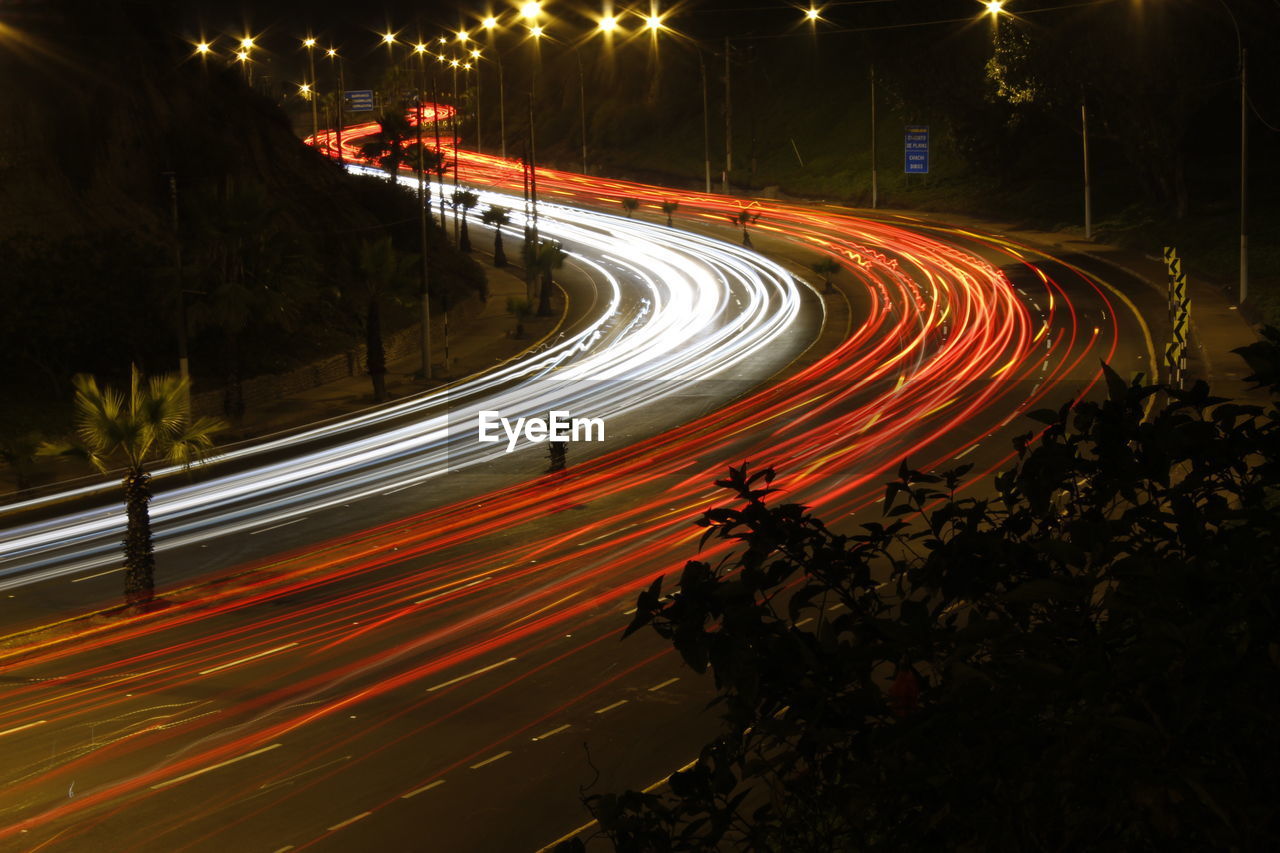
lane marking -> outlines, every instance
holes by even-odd
[[[958,460],[962,458],[972,452],[978,448],[979,444],[975,443],[975,444],[971,446],[953,458],[954,460]]]
[[[560,843],[571,839],[583,832],[597,825],[597,820],[592,820],[569,832],[537,850],[536,853],[546,853]],[[672,773],[665,776],[643,789],[642,793],[650,793],[668,782]],[[673,772],[683,772],[695,766],[698,759],[694,759]]]
[[[504,751],[476,764],[470,766],[470,769],[475,770],[504,758],[512,753],[509,751]]]
[[[447,584],[443,587],[437,587],[441,591],[413,602],[416,606],[440,597],[450,592],[454,592],[474,586],[486,580],[491,579],[492,575],[487,576],[468,582],[460,586],[456,586],[457,582],[453,584]],[[450,590],[449,587],[455,587]]]
[[[531,740],[535,742],[544,740],[556,734],[564,731],[570,728],[570,724],[565,724],[534,737]]]
[[[482,674],[498,668],[516,660],[516,657],[510,657],[502,661],[485,667],[472,672],[455,678],[432,687],[428,688],[426,692],[430,693]]]
[[[286,852],[294,849],[294,845],[290,844],[277,849],[274,853],[288,853]]]
[[[403,486],[387,491],[381,493],[382,496],[388,496],[422,484],[425,481],[415,481]]]
[[[150,790],[157,790],[176,784],[212,771],[273,750],[281,746],[280,742],[271,745],[193,772],[150,786]]]
[[[371,811],[367,811],[332,826],[328,828],[328,831],[332,832],[350,825],[370,815]]]
[[[513,621],[506,624],[503,628],[504,630],[534,617],[581,594],[585,590],[578,590],[558,600]]]
[[[446,780],[441,778],[400,796],[403,799],[407,799],[444,784]]]
[[[126,568],[122,566],[93,574],[72,579],[70,582],[75,583],[111,574],[122,571]]]
[[[307,520],[307,517],[303,517],[285,522],[266,528],[250,532],[250,535],[256,535],[287,526],[296,523]]]
[[[795,623],[794,627],[798,627],[802,626],[807,623],[813,621],[813,617],[807,617]]]
[[[318,771],[325,768],[351,759],[352,755],[347,755],[292,775],[271,783],[267,783],[259,786],[259,790],[263,791],[289,783],[301,777]]]
[[[680,680],[680,677],[674,677],[648,688],[648,692],[653,692],[664,688]]]
[[[624,699],[604,707],[593,712],[598,715],[603,714],[622,705],[627,704],[629,700]]]
[[[213,673],[267,656],[299,645],[299,642],[293,642],[252,655],[211,668],[199,672],[198,675],[202,676]]]
[[[47,720],[40,720],[38,721],[22,725],[2,731],[0,731],[0,737],[7,735],[12,734],[47,723]]]

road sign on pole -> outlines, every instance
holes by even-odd
[[[905,130],[904,149],[904,172],[908,174],[927,174],[929,170],[929,126],[907,126]]]
[[[373,90],[348,90],[344,92],[344,98],[346,105],[346,109],[355,112],[365,112],[374,110],[374,95]]]

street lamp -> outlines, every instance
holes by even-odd
[[[425,93],[425,62],[427,54],[427,44],[420,42],[413,46],[419,60],[418,64],[419,78],[415,100],[416,114],[416,144],[420,238],[420,324],[421,374],[424,380],[432,380],[430,329],[429,276],[428,252],[429,248],[428,227],[429,204],[427,199],[425,175],[425,151],[423,145],[423,119],[422,104]],[[437,107],[433,103],[433,112]]]
[[[520,8],[520,15],[527,20],[536,20],[541,12],[541,2],[525,2]]]
[[[318,108],[317,99],[318,89],[315,72],[314,55],[317,40],[313,37],[309,36],[301,42],[307,51],[308,59],[309,77],[306,87],[308,95],[311,101],[311,109],[313,121],[313,132],[312,136],[313,146],[318,140]]]
[[[1001,15],[1003,13],[1004,0],[987,0],[983,4],[987,13],[988,14],[994,17]]]
[[[335,48],[331,47],[326,50],[326,55],[330,61],[332,72],[336,67],[337,83],[336,109],[337,113],[336,146],[335,155],[340,165],[343,159],[342,138],[342,133],[345,120],[345,88],[344,69],[341,57]]]

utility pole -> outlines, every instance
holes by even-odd
[[[725,169],[723,177],[723,191],[726,195],[730,194],[730,173],[732,169],[732,116],[731,83],[730,39],[726,36],[724,40],[725,64]]]
[[[876,150],[876,99],[874,65],[872,65],[870,71],[870,91],[871,145],[871,209],[876,209],[878,205],[878,184]]]
[[[711,194],[711,166],[709,136],[709,110],[708,85],[705,61],[705,55],[700,47],[699,50],[700,71],[702,92],[703,118],[704,153],[705,193]]]
[[[1087,115],[1086,104],[1082,97],[1081,109],[1082,129],[1083,161],[1084,193],[1084,223],[1086,240],[1092,239],[1092,223],[1090,177],[1089,150]]]

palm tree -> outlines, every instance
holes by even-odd
[[[400,165],[410,160],[407,155],[406,146],[410,139],[410,126],[406,115],[400,110],[389,110],[378,119],[379,131],[360,147],[360,152],[363,157],[377,164],[388,171],[390,181],[395,184]]]
[[[554,284],[554,272],[563,266],[567,257],[559,241],[539,241],[537,249],[528,260],[529,278],[541,277],[541,286],[538,301],[538,316],[551,316],[551,295]]]
[[[824,256],[811,265],[811,269],[816,273],[822,276],[824,281],[824,293],[830,293],[835,291],[832,282],[833,276],[839,273],[842,268],[836,260],[828,256]]]
[[[468,254],[471,250],[467,221],[467,213],[480,202],[477,193],[467,190],[453,192],[452,203],[456,212],[459,207],[462,211],[458,232],[459,250]]]
[[[668,227],[672,227],[673,223],[672,219],[673,215],[679,207],[679,202],[667,200],[664,200],[661,204],[661,208],[667,219],[666,223]]]
[[[105,475],[114,462],[124,462],[123,491],[127,517],[125,545],[125,600],[130,606],[145,606],[153,600],[155,559],[149,508],[152,495],[146,467],[154,457],[187,467],[204,458],[213,445],[212,435],[226,426],[221,420],[204,417],[192,421],[188,405],[188,381],[171,375],[153,376],[146,382],[135,366],[131,374],[131,386],[127,398],[110,386],[100,387],[94,377],[80,373],[74,379],[78,443],[45,443],[40,450],[41,455],[84,456]]]
[[[751,249],[752,243],[748,231],[748,226],[759,220],[761,213],[759,212],[752,213],[749,208],[743,208],[728,217],[731,222],[741,227],[743,236],[743,245]]]
[[[356,282],[350,294],[359,305],[356,310],[363,314],[366,349],[366,366],[372,384],[374,403],[386,401],[385,373],[387,369],[382,329],[381,308],[384,301],[412,291],[417,283],[418,256],[396,250],[389,235],[373,240],[363,241],[358,252]]]
[[[523,324],[524,320],[530,316],[531,312],[529,301],[522,297],[513,296],[507,298],[507,311],[515,317],[516,321],[516,325],[513,337],[520,340],[524,335],[524,329]]]
[[[501,228],[510,222],[510,210],[504,206],[491,205],[482,215],[481,219],[484,224],[491,226],[495,229],[494,246],[494,266],[500,268],[508,265],[503,243]]]
[[[628,218],[632,218],[633,212],[639,207],[639,199],[628,197],[621,199],[621,205],[626,211]]]

